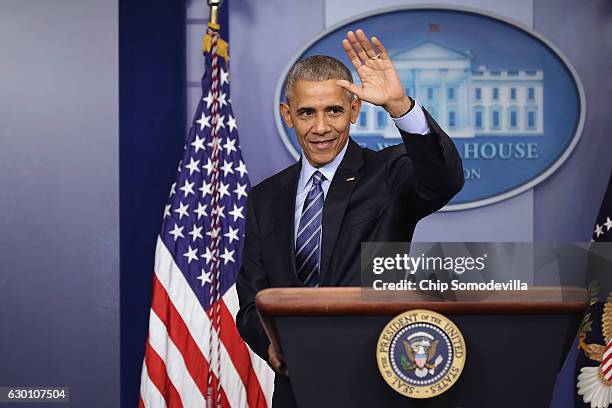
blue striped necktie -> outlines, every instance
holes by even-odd
[[[324,202],[324,193],[321,184],[325,177],[317,170],[312,176],[312,186],[305,200],[299,224],[296,245],[296,257],[297,275],[306,286],[313,287],[318,286],[319,282],[319,267],[320,251],[321,225]]]

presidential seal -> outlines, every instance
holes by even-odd
[[[384,379],[390,387],[402,395],[413,398],[429,398],[439,395],[447,390],[458,380],[465,364],[466,350],[464,338],[455,324],[443,315],[427,310],[411,310],[398,315],[386,325],[378,339],[376,355],[378,367]]]

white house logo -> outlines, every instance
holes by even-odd
[[[531,188],[552,174],[568,157],[581,135],[585,114],[584,93],[578,77],[568,61],[553,45],[536,33],[511,21],[462,9],[429,8],[400,8],[358,18],[334,27],[317,38],[291,61],[278,83],[275,104],[278,130],[289,150],[297,159],[300,149],[293,130],[285,126],[278,111],[278,102],[284,100],[283,85],[287,71],[294,62],[309,55],[320,54],[332,55],[350,66],[339,44],[346,31],[360,27],[382,39],[389,51],[407,92],[424,106],[453,139],[463,159],[466,185],[445,209],[456,210],[476,207],[501,201]],[[352,126],[351,137],[363,146],[377,150],[401,142],[400,135],[384,110],[364,103],[356,124]]]

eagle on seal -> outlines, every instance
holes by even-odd
[[[428,346],[428,342],[414,342],[414,346],[404,339],[403,343],[406,353],[410,362],[414,364],[421,369],[425,368],[430,369],[436,367],[436,364],[431,360],[436,356],[436,352],[439,340],[433,340]]]

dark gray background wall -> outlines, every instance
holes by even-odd
[[[0,304],[0,386],[71,386],[71,407],[117,407],[119,394],[119,234],[118,97],[118,5],[116,0],[2,0],[0,6]]]

